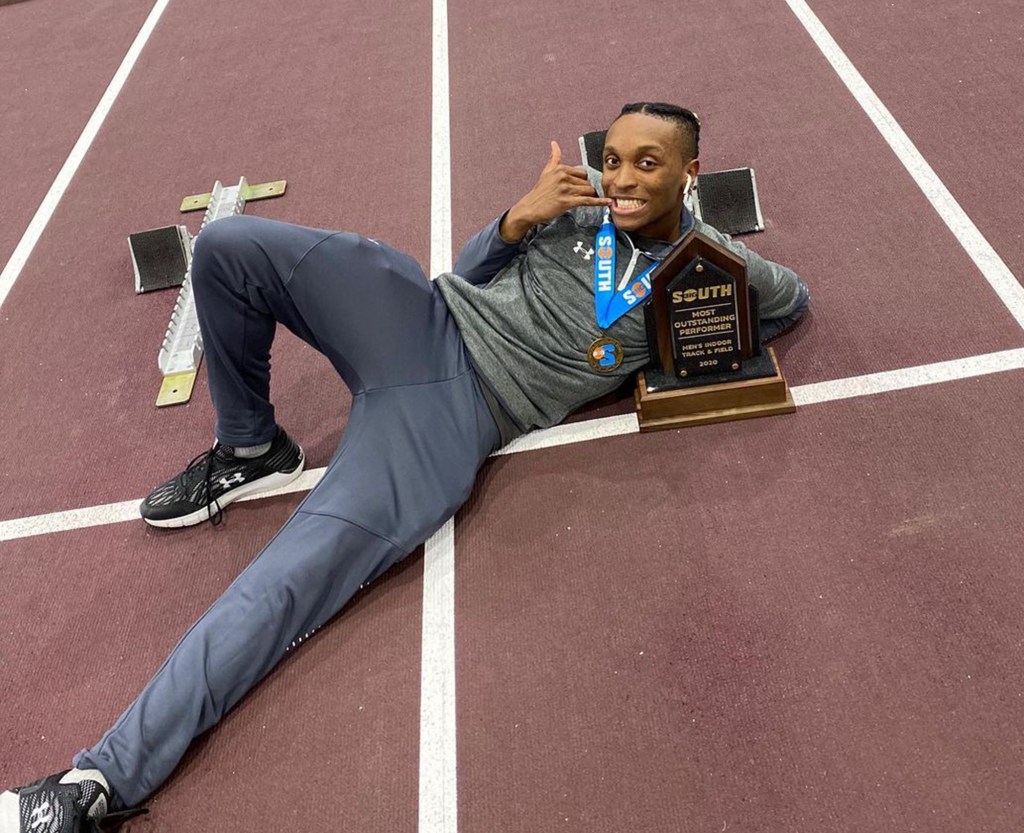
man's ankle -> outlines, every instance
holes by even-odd
[[[272,440],[258,445],[248,446],[235,446],[231,447],[232,454],[237,458],[244,459],[251,459],[265,454],[271,448]]]

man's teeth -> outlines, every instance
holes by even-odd
[[[623,208],[639,208],[644,205],[645,201],[636,199],[628,199],[616,198],[616,206]]]

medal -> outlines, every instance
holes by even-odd
[[[587,351],[587,360],[593,370],[599,373],[611,373],[621,365],[623,358],[623,352],[622,345],[614,339],[609,337],[601,337],[592,342]]]

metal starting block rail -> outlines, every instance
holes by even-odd
[[[186,402],[190,399],[203,354],[203,347],[191,279],[191,255],[195,239],[190,234],[188,243],[189,253],[187,270],[158,357],[158,366],[164,376],[156,402],[157,408]],[[286,187],[284,180],[250,186],[242,176],[237,186],[224,186],[217,180],[210,193],[190,196],[183,200],[180,210],[184,212],[205,208],[206,212],[199,233],[212,222],[243,213],[247,201],[283,195]]]

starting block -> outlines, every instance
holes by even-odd
[[[723,233],[731,235],[763,231],[765,227],[759,202],[754,171],[750,168],[739,168],[700,175],[693,190],[693,211],[695,216]]]
[[[189,270],[191,259],[191,237],[185,225],[158,228],[129,235],[129,244],[135,276],[135,292],[142,293],[182,285]]]
[[[191,281],[191,265],[194,240],[185,226],[173,226],[130,235],[129,242],[136,274],[136,292],[142,292],[162,287],[154,284],[164,281],[163,286],[180,285],[180,289],[158,357],[158,363],[163,379],[156,402],[157,407],[184,403],[190,399],[202,357],[203,347]],[[216,180],[212,192],[186,197],[179,208],[182,212],[207,209],[199,232],[214,221],[243,213],[247,201],[279,196],[285,192],[287,182],[283,180],[250,186],[242,176],[238,185],[226,187]]]
[[[754,171],[750,168],[738,168],[718,172],[700,173],[693,188],[693,213],[699,219],[723,233],[731,235],[763,231],[765,227],[759,202]],[[594,131],[578,138],[582,163],[587,172],[590,183],[599,194],[603,194],[600,183],[603,151],[606,131]]]

